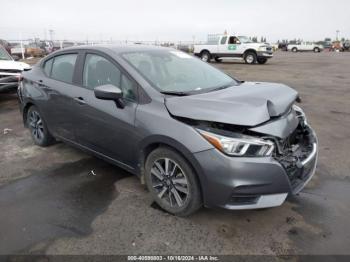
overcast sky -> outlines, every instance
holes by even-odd
[[[54,39],[93,40],[151,40],[167,41],[188,40],[205,40],[208,33],[222,33],[226,30],[229,32],[251,36],[266,36],[268,41],[275,41],[282,39],[302,38],[306,40],[319,40],[329,37],[335,38],[338,29],[341,37],[350,38],[350,24],[349,20],[350,6],[350,0],[206,0],[147,0],[143,1],[129,0],[96,0],[92,1],[74,0],[1,0],[0,29],[0,38],[13,40],[18,39],[21,34],[23,38],[49,36],[48,29],[54,30]]]

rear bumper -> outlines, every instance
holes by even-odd
[[[315,135],[314,137],[313,149],[310,154],[303,162],[301,168],[303,174],[298,180],[297,184],[292,181],[283,165],[272,157],[254,158],[229,157],[214,149],[196,153],[195,156],[202,169],[201,182],[205,206],[212,207],[220,207],[233,210],[238,209],[255,209],[273,207],[281,205],[290,194],[295,194],[301,191],[310,180],[315,172],[317,160],[317,140]]]

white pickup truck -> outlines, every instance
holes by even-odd
[[[312,51],[316,53],[322,52],[321,51],[325,48],[321,45],[320,45],[312,43],[304,42],[306,43],[289,44],[287,48],[289,52],[290,51],[294,52],[303,51]]]
[[[215,61],[220,62],[223,60],[220,58],[242,58],[248,64],[255,64],[256,62],[260,64],[265,64],[267,60],[273,57],[273,52],[272,48],[269,44],[263,43],[255,43],[251,41],[248,37],[242,36],[224,35],[220,35],[213,41],[208,41],[208,43],[203,45],[194,45],[194,54],[199,57],[206,62],[210,62],[211,59],[215,59]]]

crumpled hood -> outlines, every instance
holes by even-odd
[[[28,69],[31,67],[27,64],[22,62],[12,61],[11,60],[7,61],[0,60],[0,70],[4,69],[11,70],[20,70],[22,71],[26,69]]]
[[[286,85],[273,83],[259,83],[248,82],[235,86],[217,91],[194,95],[177,97],[166,97],[165,104],[169,112],[175,116],[188,118],[198,120],[209,121],[246,126],[255,126],[267,121],[272,117],[280,116],[288,110],[297,98],[298,93]]]

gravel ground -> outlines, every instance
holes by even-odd
[[[15,95],[0,95],[0,250],[0,254],[186,254],[269,254],[280,255],[303,254],[349,254],[350,232],[348,225],[350,213],[350,159],[348,154],[350,146],[350,53],[293,53],[276,52],[275,57],[265,65],[248,65],[238,62],[226,62],[213,65],[242,80],[280,82],[290,85],[300,93],[303,107],[311,124],[316,130],[320,143],[319,164],[314,178],[299,196],[292,197],[280,207],[257,211],[232,211],[203,209],[191,217],[185,218],[174,217],[158,209],[152,202],[148,193],[135,177],[120,169],[63,144],[57,144],[48,148],[40,148],[33,145],[28,132],[23,126]]]

